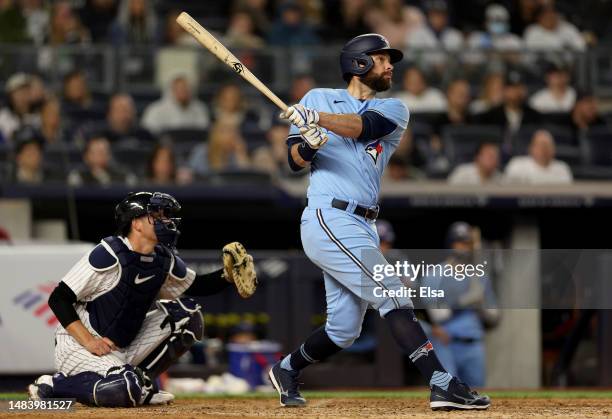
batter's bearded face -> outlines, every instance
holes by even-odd
[[[390,57],[388,53],[376,53],[371,55],[374,65],[370,71],[361,78],[361,82],[376,92],[381,92],[389,90],[392,84],[393,66],[390,61]]]

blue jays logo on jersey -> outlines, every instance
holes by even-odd
[[[376,165],[378,157],[383,151],[383,147],[380,141],[381,140],[377,140],[368,144],[367,143],[365,150],[368,155],[373,159],[373,163]]]

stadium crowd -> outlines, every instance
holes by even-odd
[[[47,1],[39,0],[5,0],[0,2],[0,43],[39,47],[92,44],[170,46],[193,45],[193,40],[174,22],[179,10],[188,10],[207,25],[232,49],[258,50],[266,46],[296,49],[330,43],[340,44],[359,33],[378,32],[386,36],[394,46],[409,51],[427,50],[422,57],[396,69],[394,89],[388,95],[402,99],[411,111],[410,126],[386,173],[388,181],[447,177],[451,184],[513,183],[569,183],[575,178],[612,178],[612,134],[609,116],[599,110],[601,98],[574,80],[576,72],[573,56],[612,39],[612,32],[605,19],[611,2],[597,2],[589,8],[576,2],[543,0],[457,1],[433,0],[304,0],[300,1],[238,0],[227,2],[116,0]],[[93,93],[87,71],[76,67],[65,73],[58,89],[43,73],[16,72],[6,79],[0,117],[0,178],[4,183],[31,184],[63,181],[75,186],[121,183],[186,184],[219,175],[263,177],[292,176],[287,167],[285,140],[289,128],[275,117],[276,110],[263,101],[252,100],[237,81],[213,84],[212,96],[202,96],[193,74],[176,68],[168,72],[160,98],[143,102],[127,89],[109,94]],[[315,71],[296,75],[283,97],[292,104],[317,84]],[[466,74],[445,74],[449,58],[454,52],[471,51],[461,64]],[[491,50],[499,54],[502,65],[488,65],[476,84],[468,69],[487,61]],[[545,51],[537,60],[525,57],[525,51]]]

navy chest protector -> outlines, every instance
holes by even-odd
[[[87,309],[91,326],[100,336],[109,338],[119,347],[125,347],[134,339],[141,327],[148,311],[159,292],[171,268],[173,259],[167,250],[160,246],[156,246],[154,255],[143,255],[130,250],[118,237],[108,237],[103,240],[112,250],[120,267],[120,278],[115,287],[87,304]],[[104,246],[99,245],[98,255],[94,255],[95,249],[90,256],[90,263],[95,264],[97,259],[113,257]]]

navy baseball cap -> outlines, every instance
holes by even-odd
[[[461,221],[452,224],[449,228],[447,235],[447,242],[449,245],[453,243],[460,242],[468,242],[472,241],[472,227],[468,223]]]

